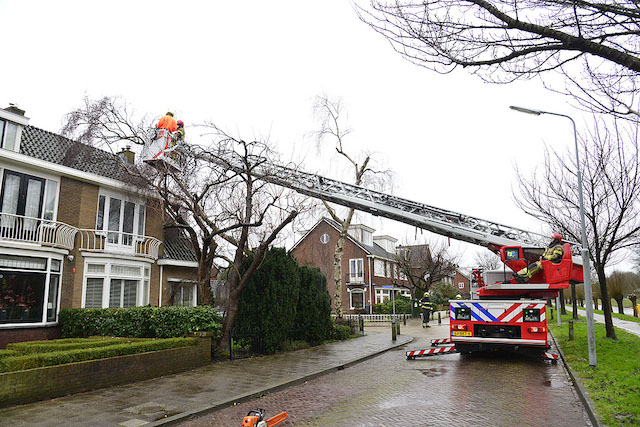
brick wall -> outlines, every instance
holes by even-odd
[[[58,214],[57,220],[80,228],[95,229],[99,187],[95,185],[64,177],[61,177]],[[84,266],[83,260],[77,246],[69,253],[75,257],[73,261],[64,260],[61,293],[61,308],[77,308],[81,307],[83,270]],[[75,266],[76,272],[71,272]]]
[[[57,326],[51,327],[20,328],[8,329],[0,329],[0,349],[6,349],[7,344],[17,342],[42,340],[57,339],[61,337],[61,327]]]
[[[31,402],[114,385],[128,383],[191,369],[210,363],[211,353],[211,335],[202,333],[197,346],[179,348],[91,361],[0,374],[0,407],[16,404]]]
[[[292,253],[300,265],[306,265],[318,267],[324,273],[327,278],[327,283],[329,292],[332,299],[332,308],[335,309],[334,299],[335,289],[333,260],[335,248],[339,234],[337,230],[324,221],[321,221],[292,252]],[[347,313],[351,312],[349,295],[346,284],[349,271],[349,259],[362,258],[364,266],[364,283],[369,283],[369,262],[367,258],[367,253],[347,238],[344,245],[344,251],[342,261],[342,275],[343,289],[342,291],[343,311]],[[365,304],[372,304],[369,287],[366,287],[364,296]],[[320,239],[323,234],[329,234],[329,239],[328,243],[322,243]]]

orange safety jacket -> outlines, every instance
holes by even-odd
[[[175,119],[171,116],[169,115],[164,115],[160,120],[157,125],[158,128],[166,129],[170,131],[171,132],[175,132],[177,129],[177,123]]]

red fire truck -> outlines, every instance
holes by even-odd
[[[547,301],[556,297],[561,289],[567,289],[572,281],[582,283],[582,266],[574,262],[569,243],[563,246],[563,258],[557,264],[547,260],[541,260],[543,269],[525,283],[518,283],[514,278],[486,286],[479,271],[474,271],[474,278],[478,283],[478,300],[450,300],[450,338],[433,340],[431,349],[407,351],[406,355],[408,359],[455,352],[468,352],[498,349],[536,354],[552,360],[557,359],[557,355],[547,352],[549,345],[547,335]],[[520,246],[505,246],[495,249],[504,264],[513,272],[519,271],[541,256],[541,248],[524,248]]]

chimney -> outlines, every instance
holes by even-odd
[[[129,149],[132,147],[128,145],[120,152],[116,154],[123,160],[125,164],[128,164],[133,165],[135,160],[135,153]]]
[[[16,104],[10,103],[8,107],[4,108],[4,110],[12,113],[18,115],[23,116],[25,115],[25,111],[19,108],[18,107]]]

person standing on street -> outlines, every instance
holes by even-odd
[[[429,322],[431,313],[434,307],[430,300],[429,292],[425,292],[425,293],[418,303],[421,309],[423,318],[423,327],[427,328],[430,327]]]

